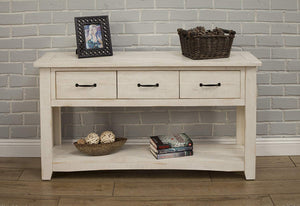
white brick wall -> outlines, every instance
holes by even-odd
[[[277,137],[300,137],[300,23],[299,0],[209,0],[205,1],[193,0],[77,0],[1,0],[0,5],[0,138],[25,138],[32,139],[39,138],[39,116],[38,69],[32,67],[32,62],[45,53],[51,51],[75,51],[75,36],[73,19],[77,16],[104,15],[109,15],[111,28],[113,47],[114,51],[154,50],[180,50],[176,28],[189,28],[197,26],[204,26],[210,29],[217,26],[238,31],[234,43],[233,50],[242,50],[249,51],[262,60],[263,64],[259,69],[257,77],[258,82],[257,117],[257,135],[262,138]],[[63,137],[68,138],[80,137],[93,130],[113,129],[119,136],[135,137],[155,134],[185,131],[192,136],[198,136],[205,138],[224,136],[233,137],[235,130],[235,113],[234,108],[197,107],[184,108],[63,108]]]

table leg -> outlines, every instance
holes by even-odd
[[[245,139],[245,107],[243,106],[237,106],[236,109],[236,144],[240,145],[244,145]]]
[[[246,91],[245,114],[245,176],[247,180],[254,180],[255,178],[256,164],[256,68],[254,67],[246,70],[246,86],[245,91]]]
[[[53,137],[54,145],[61,145],[61,134],[62,130],[61,125],[61,107],[53,107],[53,130],[54,128],[53,134],[54,136]]]
[[[53,170],[52,169],[52,164],[53,156],[52,158],[53,138],[53,124],[52,115],[53,117],[50,101],[50,70],[49,68],[40,70],[40,113],[41,121],[40,119],[41,137],[41,162],[42,176],[42,180],[50,180],[52,175]]]

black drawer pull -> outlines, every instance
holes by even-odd
[[[214,86],[220,87],[221,85],[221,83],[213,84],[206,84],[200,83],[199,86],[202,87],[216,87]]]
[[[140,87],[159,87],[159,83],[157,83],[153,85],[145,85],[138,83],[137,86]]]
[[[76,82],[75,87],[97,87],[97,84],[95,83],[91,85],[81,85],[77,83]]]

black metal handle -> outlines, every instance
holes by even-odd
[[[145,85],[138,83],[137,86],[140,87],[159,87],[159,83],[157,83],[153,85]]]
[[[200,83],[199,86],[202,87],[216,87],[214,86],[220,87],[221,85],[221,83],[213,84],[206,84]]]
[[[75,87],[97,87],[97,84],[95,83],[91,85],[81,85],[77,83],[76,82]]]

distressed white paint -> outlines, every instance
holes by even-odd
[[[131,169],[168,169],[191,170],[206,170],[229,171],[244,171],[244,153],[243,146],[235,145],[205,144],[194,145],[194,156],[157,160],[155,159],[148,149],[149,145],[133,145],[127,144],[119,151],[106,156],[88,156],[81,153],[71,144],[62,144],[64,145],[54,147],[53,171],[73,171],[96,170],[114,170],[118,169],[122,170]]]
[[[180,98],[196,98],[213,99],[226,98],[237,99],[241,98],[241,93],[245,91],[241,91],[241,83],[245,83],[241,81],[241,72],[245,71],[180,71]],[[220,86],[200,86],[200,82],[205,85],[210,84],[216,84],[220,83]]]
[[[137,67],[176,67],[182,69],[189,67],[197,67],[201,66],[203,67],[228,66],[232,67],[241,66],[260,66],[261,62],[251,54],[248,52],[232,52],[229,58],[214,59],[202,60],[192,60],[182,55],[180,51],[156,51],[154,52],[118,52],[114,53],[114,56],[78,59],[74,52],[64,52],[48,53],[35,62],[34,65],[36,67],[61,67],[72,68],[77,67],[84,68],[95,67],[99,68],[118,67],[130,67],[128,68]]]
[[[123,99],[129,98],[132,99],[164,99],[168,98],[179,99],[179,71],[118,71],[118,98]],[[138,84],[145,85],[154,85],[158,84],[158,86],[152,87],[147,87],[137,86]]]
[[[103,99],[116,98],[116,72],[100,71],[102,72],[56,72],[56,98],[59,99]],[[81,85],[97,85],[94,87],[76,87],[76,84]]]
[[[185,58],[177,52],[128,52],[115,54],[115,56],[89,59],[78,59],[71,53],[49,53],[34,63],[41,68],[41,133],[42,177],[43,181],[51,178],[52,171],[72,171],[110,169],[182,169],[205,170],[238,171],[245,171],[246,179],[255,179],[256,103],[256,66],[260,66],[261,62],[247,52],[233,52],[230,58],[210,60],[196,61]],[[53,139],[59,144],[59,138],[52,136],[53,132],[59,135],[58,126],[52,124],[52,107],[61,107],[63,106],[187,106],[240,106],[237,113],[237,120],[244,120],[237,124],[238,144],[231,145],[211,144],[213,145],[195,144],[195,155],[191,157],[170,159],[161,161],[155,160],[147,150],[146,146],[127,144],[121,151],[111,155],[96,157],[90,157],[77,153],[73,145],[56,145],[52,151]],[[84,80],[83,84],[94,84],[88,79],[105,81],[102,74],[114,74],[106,78],[116,77],[116,81],[111,79],[109,88],[95,92],[89,91],[80,93],[73,85],[78,81]],[[197,83],[198,78],[202,81],[211,81],[219,78],[224,84],[224,90],[220,92],[213,91],[211,95],[201,90],[195,96],[195,88],[186,86],[190,79]],[[146,84],[154,84],[158,83],[163,86],[145,91],[137,87],[137,83]],[[56,111],[53,118],[59,120],[60,112]],[[184,72],[191,74],[188,79],[184,74]],[[183,97],[179,93],[183,91]]]

